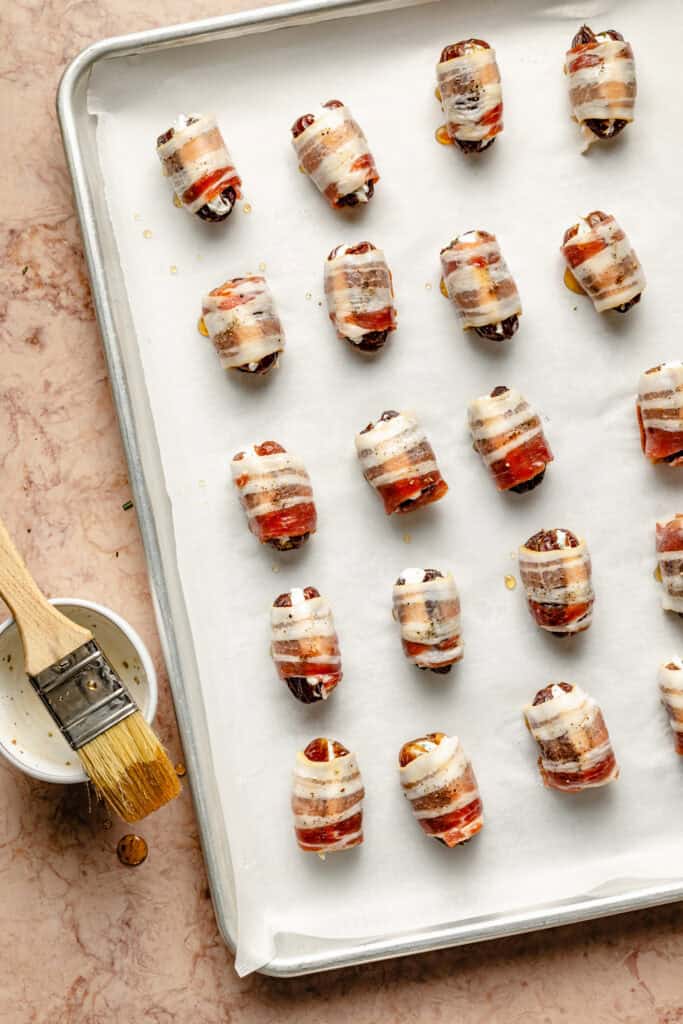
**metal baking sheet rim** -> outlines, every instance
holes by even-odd
[[[218,802],[203,704],[196,685],[197,671],[191,634],[175,564],[170,508],[165,491],[153,428],[148,434],[140,430],[142,418],[153,426],[142,388],[139,396],[122,348],[121,318],[131,337],[134,332],[126,302],[113,306],[109,273],[105,268],[103,228],[109,226],[107,217],[97,220],[97,195],[91,186],[95,153],[84,149],[83,123],[90,122],[86,107],[87,82],[94,66],[102,60],[252,32],[404,6],[401,0],[293,0],[274,6],[103,40],[84,49],[65,70],[57,92],[57,111],[81,229],[97,319],[103,343],[147,564],[160,637],[184,750],[217,921],[227,947],[236,950],[237,914],[228,841],[211,812]],[[277,937],[278,953],[259,973],[277,977],[290,977],[549,928],[683,900],[683,879],[647,883],[631,880],[611,884],[609,893],[598,892],[579,898],[417,930],[401,935],[363,940],[327,940],[293,935]],[[152,501],[153,490],[163,505],[163,521]],[[113,236],[107,242],[115,252]]]

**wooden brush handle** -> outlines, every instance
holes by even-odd
[[[50,604],[38,588],[0,518],[0,595],[10,609],[18,625],[24,652],[26,672],[34,676],[92,638],[91,632],[69,620]]]

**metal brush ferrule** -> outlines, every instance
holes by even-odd
[[[31,683],[56,724],[73,750],[77,750],[139,709],[97,643],[92,639],[35,676],[29,676]]]

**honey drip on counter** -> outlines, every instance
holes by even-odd
[[[175,763],[174,769],[177,776],[182,778],[186,775],[187,771],[185,764],[181,762]]]
[[[127,834],[120,839],[117,846],[117,855],[120,862],[127,866],[138,866],[146,860],[148,855],[148,846],[145,840],[141,836],[133,834]]]
[[[441,294],[448,299],[448,293],[445,281],[442,276],[440,280],[440,286],[439,284]]]
[[[183,203],[179,196],[178,197],[177,193],[173,193],[173,205],[178,208],[182,208],[183,207]]]
[[[441,144],[446,146],[453,145],[453,142],[448,133],[447,125],[442,125],[436,130],[435,135],[436,140]]]
[[[662,578],[660,565],[658,564],[653,572],[653,576],[656,581],[660,583],[662,582]]]
[[[200,334],[205,337],[209,337],[209,333],[203,317],[204,316],[200,316],[197,322],[197,328]]]
[[[442,95],[439,86],[436,86],[434,92],[436,98],[440,103],[442,100]]]
[[[504,579],[505,585],[508,590],[514,590],[517,585],[517,581],[514,575],[505,575]]]
[[[570,268],[566,268],[563,280],[566,287],[575,294],[583,295],[587,294],[581,286],[573,274]]]

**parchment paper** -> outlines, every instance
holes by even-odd
[[[653,550],[654,519],[682,509],[683,471],[651,468],[640,453],[633,404],[639,371],[665,358],[681,358],[680,203],[681,144],[675,100],[682,82],[677,49],[660,43],[683,32],[683,6],[664,3],[444,3],[290,29],[99,64],[89,89],[109,204],[133,311],[175,524],[178,559],[199,662],[240,908],[237,970],[244,974],[269,961],[276,933],[365,938],[580,895],[617,880],[680,877],[683,777],[656,689],[657,664],[682,648],[683,623],[661,611]],[[543,790],[520,709],[547,680],[575,680],[603,706],[622,773],[608,789],[573,797]],[[320,734],[338,738],[357,752],[367,789],[364,847],[323,861],[296,850],[288,805],[294,753]],[[403,741],[431,730],[459,733],[476,769],[485,805],[485,831],[466,847],[450,851],[424,837],[400,794],[396,756]],[[637,120],[614,145],[580,156],[579,130],[570,120],[562,67],[565,50],[581,21],[621,30],[635,49],[639,79]],[[300,553],[277,555],[251,537],[229,480],[229,459],[242,445],[274,438],[306,459],[319,507],[319,532]],[[522,588],[506,590],[503,576],[516,573],[515,548],[537,529],[557,525],[584,534],[592,551],[597,598],[593,628],[573,642],[562,644],[538,632],[526,610]],[[238,207],[225,227],[212,228],[173,206],[154,151],[155,138],[182,111],[215,111],[244,182],[251,214]],[[196,332],[202,294],[226,279],[264,265],[286,329],[288,346],[280,369],[264,382],[222,373],[210,343]],[[411,516],[389,519],[359,472],[353,434],[387,407],[419,411],[451,490],[443,502]],[[495,231],[521,292],[524,313],[517,337],[501,347],[464,334],[439,288],[439,249],[457,233],[475,226]],[[470,445],[465,425],[466,401],[500,383],[514,384],[542,410],[556,459],[541,488],[527,496],[499,495]],[[291,586],[316,585],[332,602],[342,646],[344,681],[325,706],[302,707],[278,681],[269,656],[269,605],[277,594]],[[382,179],[368,208],[346,215],[332,212],[297,166],[287,130],[297,116],[332,96],[347,101],[368,136]],[[378,359],[365,362],[335,337],[323,305],[322,262],[333,245],[366,238],[384,248],[394,274],[400,328]],[[497,50],[504,88],[505,130],[490,153],[472,161],[433,140],[442,116],[433,94],[435,64],[443,44],[472,35],[490,40]],[[631,237],[650,282],[641,305],[626,316],[601,316],[563,286],[559,246],[566,226],[595,207],[614,213]],[[404,661],[391,611],[391,584],[406,565],[449,567],[462,589],[465,659],[448,677],[424,676]]]

